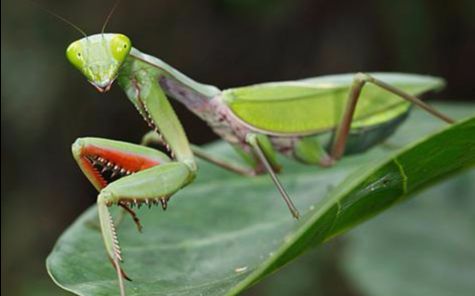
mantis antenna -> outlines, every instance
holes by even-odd
[[[108,14],[104,23],[101,30],[101,34],[103,34],[108,23],[114,12],[118,6],[120,2],[120,0],[117,0]]]
[[[49,9],[40,5],[40,4],[34,1],[32,1],[30,2],[36,5],[40,8],[44,10],[44,11],[60,20],[69,25],[79,32],[80,33],[85,37],[87,38],[88,37],[84,30],[81,29],[81,28],[65,18],[56,13]]]

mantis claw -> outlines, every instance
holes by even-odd
[[[114,269],[120,273],[120,275],[122,278],[127,280],[128,281],[132,281],[132,280],[118,264],[117,267],[113,259],[109,257],[109,258],[111,262],[114,267]]]

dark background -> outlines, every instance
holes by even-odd
[[[474,100],[475,1],[383,0],[378,1],[302,0],[254,1],[250,0],[170,1],[122,0],[106,31],[124,33],[130,37],[134,46],[169,63],[194,79],[224,88],[267,81],[295,79],[326,74],[359,71],[387,71],[410,72],[442,76],[448,80],[448,87],[434,98],[452,101]],[[2,229],[2,295],[51,295],[62,294],[47,277],[44,261],[58,236],[78,215],[95,202],[96,192],[79,171],[70,153],[70,144],[79,136],[97,136],[138,142],[147,127],[118,87],[104,95],[97,93],[65,59],[64,52],[69,43],[80,37],[78,33],[29,1],[2,1],[1,83],[2,121],[1,209]],[[99,31],[114,1],[37,1],[43,6],[67,18],[92,35]],[[174,105],[183,122],[191,141],[200,145],[216,138],[206,126],[181,106]],[[342,288],[341,295],[357,294],[349,288]]]

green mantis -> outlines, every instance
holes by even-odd
[[[239,174],[250,176],[268,173],[293,216],[298,219],[299,213],[277,176],[281,168],[276,157],[277,152],[306,164],[327,167],[335,164],[343,155],[363,152],[387,138],[407,116],[412,105],[417,105],[433,115],[449,123],[454,122],[416,97],[424,92],[441,89],[445,85],[442,79],[428,76],[392,73],[352,74],[326,76],[293,81],[267,83],[229,89],[223,91],[213,86],[199,83],[189,78],[161,60],[133,48],[130,39],[126,35],[105,33],[85,37],[70,44],[66,54],[68,59],[99,92],[107,92],[115,79],[152,131],[145,135],[142,144],[158,143],[165,146],[169,155],[145,146],[98,138],[80,138],[72,145],[72,152],[81,169],[98,191],[97,205],[102,235],[107,253],[117,271],[121,295],[125,295],[124,278],[129,279],[120,266],[121,254],[114,223],[108,209],[111,205],[118,205],[131,215],[140,231],[142,226],[132,208],[136,206],[160,204],[166,210],[170,196],[192,182],[198,170],[195,160],[196,156]],[[176,99],[207,123],[223,140],[230,143],[243,158],[243,163],[239,164],[218,158],[189,143],[181,124],[167,98]]]

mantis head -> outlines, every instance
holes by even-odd
[[[66,56],[70,63],[82,73],[87,79],[99,92],[107,92],[116,78],[121,67],[128,55],[131,49],[131,42],[129,38],[122,34],[117,34],[109,33],[107,34],[99,34],[88,36],[73,42],[69,45],[66,51]]]

